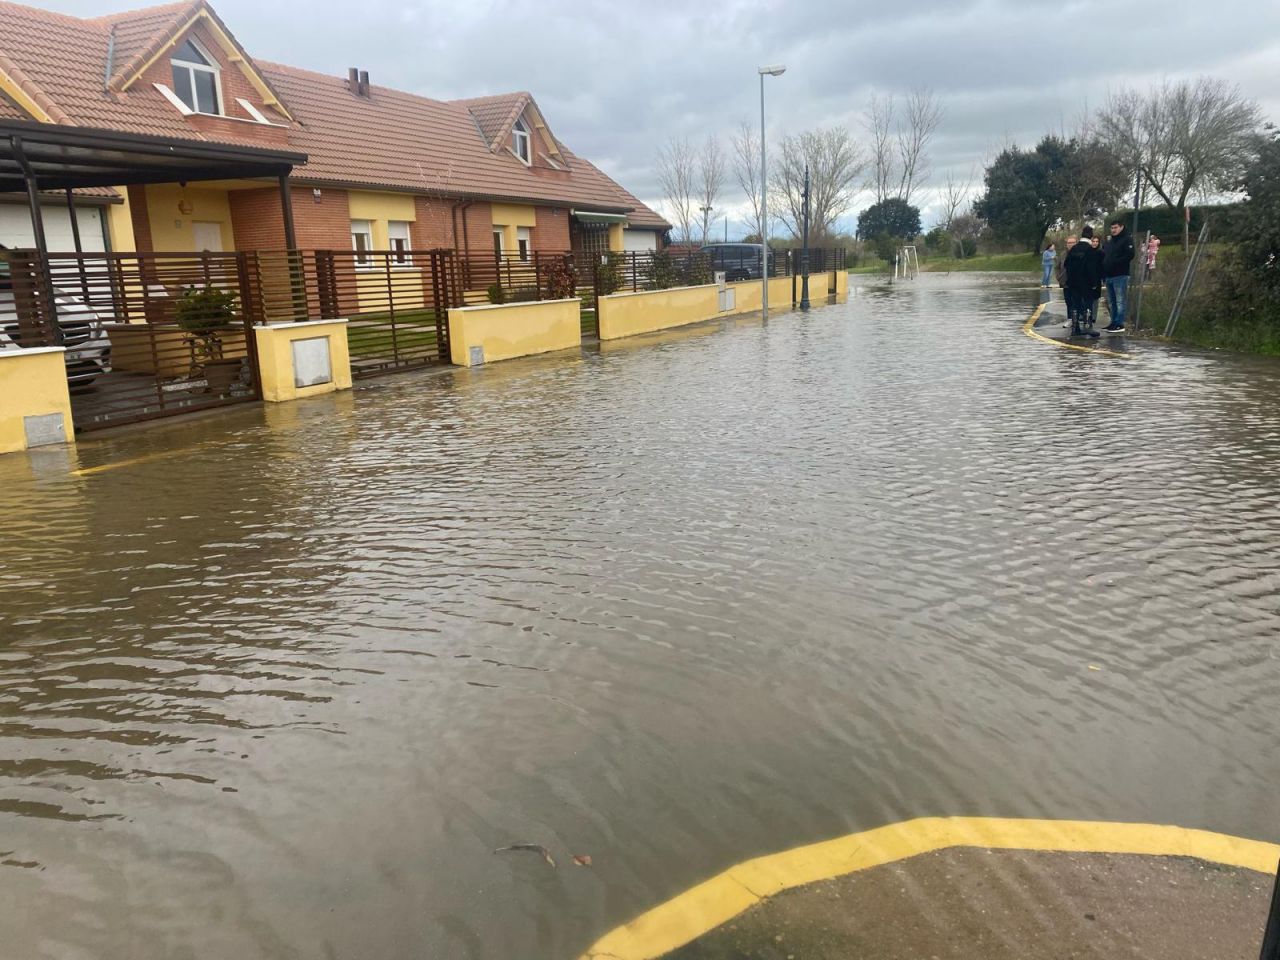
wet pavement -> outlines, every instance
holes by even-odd
[[[859,289],[847,304],[760,321],[749,317],[559,356],[430,375],[387,376],[344,395],[202,418],[0,461],[0,928],[14,957],[313,957],[572,958],[610,928],[745,858],[912,817],[949,814],[1149,821],[1278,841],[1280,674],[1280,363],[1128,342],[1129,361],[1067,350],[1021,333],[1041,291],[1017,279],[970,274]],[[516,842],[545,845],[557,866],[530,852],[492,852]]]
[[[872,956],[879,960],[1022,960],[1031,956],[1067,960],[1150,960],[1215,960],[1256,957],[1271,898],[1272,877],[1190,858],[952,848],[784,893],[667,956],[667,960],[840,960]]]

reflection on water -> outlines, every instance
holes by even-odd
[[[15,957],[572,957],[609,926],[750,855],[927,813],[1166,821],[1274,840],[1280,674],[1277,542],[1280,538],[1280,366],[1138,345],[1129,363],[1069,352],[1019,335],[1039,291],[991,278],[931,278],[859,292],[848,304],[625,349],[381,380],[354,394],[81,443],[80,466],[133,462],[69,477],[65,451],[0,459],[0,864],[0,922]],[[545,844],[560,864],[492,850],[513,843]],[[590,869],[566,867],[572,853],[592,856]]]

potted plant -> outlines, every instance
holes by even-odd
[[[184,290],[175,308],[175,322],[190,338],[192,350],[192,377],[203,374],[209,394],[225,395],[241,377],[243,358],[224,358],[223,334],[234,327],[236,298],[233,294],[210,285],[201,288],[189,287]]]

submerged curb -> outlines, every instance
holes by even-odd
[[[655,960],[701,936],[775,894],[815,882],[835,878],[921,854],[954,847],[1062,852],[1182,856],[1272,874],[1280,860],[1280,844],[1167,825],[1082,821],[955,817],[918,818],[746,861],[703,882],[604,935],[579,960]]]
[[[1045,336],[1034,329],[1035,325],[1046,308],[1047,303],[1041,303],[1022,326],[1022,332],[1033,339],[1051,344],[1065,349],[1123,359],[1134,359],[1132,354],[1095,347],[1090,347],[1069,343],[1059,339]]]

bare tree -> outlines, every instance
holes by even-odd
[[[833,127],[810,131],[784,138],[780,145],[780,157],[774,167],[770,185],[770,199],[780,218],[797,239],[801,233],[804,176],[806,165],[810,171],[810,233],[819,238],[832,236],[837,219],[849,209],[866,165],[866,161],[847,128]]]
[[[1244,97],[1238,87],[1219,78],[1201,77],[1194,80],[1162,84],[1145,92],[1125,88],[1112,95],[1098,117],[1099,134],[1128,165],[1139,168],[1142,178],[1170,208],[1184,208],[1189,198],[1231,188],[1251,156],[1252,138],[1262,121],[1258,104]]]
[[[895,156],[892,131],[895,106],[893,95],[881,96],[873,92],[863,119],[863,124],[870,138],[870,170],[867,186],[875,195],[875,202],[879,203],[891,197],[892,184],[896,178],[895,167]]]
[[[953,223],[957,216],[963,212],[968,202],[972,187],[972,183],[976,178],[976,170],[972,170],[966,180],[957,180],[952,171],[948,172],[943,182],[942,191],[943,218],[940,224],[944,230],[950,231]]]
[[[692,238],[692,226],[694,222],[696,159],[694,151],[687,138],[672,138],[659,152],[657,165],[659,182],[666,205],[682,242],[689,243]]]
[[[705,245],[708,241],[709,228],[712,214],[720,197],[724,185],[725,173],[725,157],[718,138],[714,135],[709,135],[698,157],[698,192],[701,233],[701,242]]]
[[[943,117],[943,110],[932,90],[928,88],[918,88],[910,93],[906,98],[896,135],[896,149],[899,172],[898,179],[897,197],[909,203],[915,190],[926,181],[930,168],[930,162],[927,150]]]
[[[746,196],[750,207],[749,232],[763,237],[760,156],[760,143],[754,127],[750,122],[744,119],[740,122],[738,130],[733,136],[731,142],[733,153],[732,160],[735,180]]]

